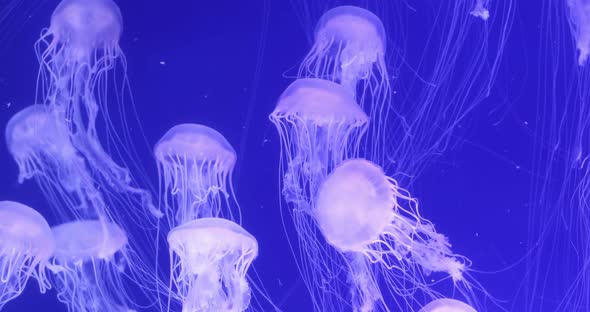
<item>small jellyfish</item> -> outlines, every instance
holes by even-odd
[[[117,224],[93,220],[69,222],[53,227],[52,231],[56,242],[55,252],[49,268],[53,273],[51,277],[52,283],[56,289],[59,301],[65,304],[70,312],[130,311],[127,307],[131,300],[125,290],[123,280],[124,271],[126,266],[124,254],[127,243],[126,233]]]
[[[171,261],[172,282],[182,303],[182,311],[244,311],[249,307],[251,292],[246,277],[246,273],[252,262],[258,256],[258,245],[256,239],[237,224],[229,220],[218,218],[201,218],[181,225],[171,230],[168,235]]]
[[[404,288],[391,289],[395,293],[403,295],[407,288],[418,288],[428,295],[433,293],[424,281],[424,277],[434,272],[443,272],[450,275],[454,283],[465,282],[464,275],[468,265],[466,259],[451,252],[450,245],[446,237],[436,232],[433,225],[419,215],[416,200],[398,186],[396,181],[386,176],[380,167],[364,159],[346,160],[325,179],[318,192],[314,215],[321,232],[328,243],[342,253],[356,260],[349,263],[352,289],[361,293],[352,297],[367,298],[378,302],[382,296],[373,293],[379,289],[375,287],[368,288],[364,285],[377,285],[365,262],[359,260],[359,255],[370,263],[378,265],[378,270],[385,276],[389,287],[400,287],[398,278],[403,277]],[[364,311],[371,310],[375,302],[357,302],[357,310]],[[318,261],[331,261],[328,259],[318,259]]]
[[[375,90],[385,92],[389,85],[384,57],[386,45],[386,34],[383,24],[377,16],[368,10],[353,6],[339,6],[328,11],[321,17],[316,26],[315,33],[315,38],[313,46],[301,65],[299,78],[312,77],[330,80],[342,84],[356,94],[358,83],[362,81],[366,84],[364,88],[371,92]]]
[[[0,201],[0,310],[9,301],[20,295],[27,283],[28,279],[32,276],[37,280],[42,294],[50,287],[46,274],[46,266],[55,249],[55,242],[49,226],[43,216],[33,209],[23,204],[11,201]]]
[[[566,0],[569,10],[569,21],[572,34],[576,42],[576,46],[578,51],[578,66],[584,66],[590,52],[590,1],[586,0]]]
[[[351,92],[342,86],[330,81],[312,78],[297,79],[283,92],[274,110],[269,117],[277,129],[282,143],[281,160],[286,162],[287,167],[284,179],[283,193],[287,201],[301,205],[312,200],[319,185],[324,177],[337,165],[346,158],[358,156],[361,138],[366,131],[368,120],[367,116],[357,104]]]
[[[172,128],[159,140],[154,149],[154,155],[158,165],[159,176],[161,180],[160,184],[163,188],[161,192],[165,208],[171,227],[204,217],[224,217],[232,219],[234,214],[231,210],[229,198],[233,199],[233,204],[237,205],[231,181],[233,171],[236,161],[236,152],[226,139],[216,130],[202,125],[192,124],[180,124]],[[172,201],[173,205],[168,204],[168,200]],[[239,206],[236,211],[239,215]]]
[[[31,105],[15,114],[7,123],[5,135],[8,148],[19,168],[19,183],[27,179],[34,178],[47,198],[55,209],[55,213],[63,220],[98,217],[106,215],[106,205],[103,200],[102,195],[96,188],[90,171],[87,167],[85,161],[72,144],[66,127],[53,112],[50,107],[42,105]]]
[[[298,78],[310,77],[324,79],[336,82],[344,86],[357,96],[358,104],[363,107],[372,120],[369,130],[369,137],[372,141],[367,144],[367,153],[373,158],[383,159],[383,145],[382,139],[386,131],[388,117],[390,112],[391,88],[385,60],[385,53],[387,40],[385,29],[380,19],[373,13],[365,9],[353,6],[339,6],[324,13],[316,25],[314,42],[312,48],[300,65]]]
[[[419,312],[478,312],[474,308],[463,302],[454,299],[444,298],[440,298],[442,299],[437,299],[429,303],[422,308]]]

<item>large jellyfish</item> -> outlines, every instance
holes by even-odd
[[[354,94],[359,94],[358,102],[362,107],[366,107],[367,113],[373,118],[373,122],[370,126],[370,138],[376,140],[368,145],[372,157],[378,157],[381,161],[385,155],[379,152],[385,144],[385,128],[388,121],[391,90],[385,59],[385,52],[387,40],[384,26],[379,18],[370,11],[354,6],[339,6],[324,13],[316,25],[314,43],[310,51],[301,64],[298,77],[313,77],[333,81],[343,85]]]
[[[246,273],[252,262],[258,256],[258,245],[255,238],[234,222],[219,218],[201,218],[181,225],[171,230],[167,237],[170,249],[172,282],[176,291],[182,302],[182,311],[186,312],[203,311],[243,311],[249,306],[251,293],[246,277]]]
[[[233,148],[229,143],[220,133],[213,129],[202,125],[192,124],[183,124],[172,127],[159,141],[154,148],[154,154],[158,165],[161,190],[161,196],[164,201],[163,205],[171,227],[204,217],[218,217],[223,216],[232,220],[235,213],[232,209],[236,209],[239,216],[239,207],[231,207],[236,204],[231,179],[236,160],[236,154]]]
[[[38,83],[37,103],[41,103],[50,107],[58,120],[67,127],[71,143],[87,163],[100,187],[131,194],[139,200],[139,204],[157,216],[162,216],[153,206],[150,193],[135,186],[136,181],[131,175],[129,169],[116,163],[100,144],[96,122],[101,112],[106,134],[105,142],[114,142],[109,151],[123,161],[133,159],[134,153],[129,135],[124,103],[119,103],[118,109],[108,109],[107,100],[112,97],[119,102],[123,97],[122,92],[128,89],[126,78],[126,60],[118,44],[122,29],[122,18],[120,10],[112,0],[62,0],[52,14],[50,26],[42,34],[35,47],[41,66]],[[121,129],[116,129],[109,115],[112,110],[122,113]],[[123,84],[119,86],[112,80],[118,76],[113,70],[121,62],[123,69]],[[111,83],[114,87],[114,97],[109,94]],[[139,162],[128,162],[137,169]]]
[[[322,181],[334,167],[347,158],[358,156],[361,138],[367,127],[368,117],[357,104],[351,91],[343,86],[330,81],[312,78],[295,80],[283,93],[270,117],[278,130],[281,141],[281,168],[283,196],[290,207],[290,211],[297,234],[299,251],[293,251],[299,258],[299,270],[312,297],[313,304],[320,311],[333,294],[316,287],[319,283],[331,283],[330,269],[324,266],[323,262],[314,260],[321,258],[320,254],[332,252],[320,244],[316,236],[312,208],[317,191]]]
[[[406,304],[413,304],[415,292],[420,291],[422,295],[434,296],[435,292],[429,287],[424,277],[434,272],[447,273],[455,284],[460,283],[464,284],[463,290],[469,291],[469,285],[463,277],[468,265],[467,259],[452,253],[449,242],[445,236],[436,232],[432,223],[420,216],[416,201],[392,179],[386,176],[380,167],[364,159],[346,160],[332,172],[324,181],[319,190],[314,208],[314,216],[326,241],[348,259],[349,281],[352,285],[353,310],[358,311],[372,311],[377,306],[387,307],[378,287],[377,276],[382,276],[390,291],[402,299],[395,303],[402,307]],[[314,259],[318,261],[330,262],[330,259]]]
[[[87,220],[69,222],[53,227],[52,231],[56,242],[55,254],[49,267],[52,272],[51,280],[58,293],[58,299],[67,306],[69,312],[129,311],[128,306],[132,301],[126,291],[122,277],[126,266],[124,253],[126,253],[127,237],[123,229],[113,223],[102,222],[97,220]]]
[[[49,226],[43,216],[33,209],[20,203],[11,201],[0,201],[0,311],[7,302],[21,294],[29,279],[32,275],[38,282],[40,290],[43,294],[50,285],[46,275],[46,266],[55,249],[55,242]]]
[[[359,107],[350,91],[338,84],[325,80],[310,78],[296,80],[283,92],[274,110],[269,117],[277,129],[282,143],[281,160],[287,168],[285,173],[283,191],[286,200],[300,206],[299,208],[305,210],[322,180],[330,171],[334,167],[346,158],[358,156],[361,138],[367,127],[368,117]]]
[[[106,207],[101,194],[96,188],[90,172],[84,160],[72,144],[66,127],[47,105],[31,105],[14,115],[8,122],[5,133],[6,141],[9,150],[18,165],[19,171],[18,181],[22,183],[26,179],[34,178],[52,205],[56,214],[63,220],[74,218],[104,217]]]
[[[432,301],[423,307],[419,312],[478,312],[474,308],[463,302],[453,299],[446,298],[436,299],[436,300]]]

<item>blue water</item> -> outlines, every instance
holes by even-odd
[[[279,162],[280,143],[276,130],[267,118],[280,94],[293,80],[300,62],[310,48],[314,23],[326,9],[348,1],[265,0],[245,1],[230,0],[208,1],[133,1],[117,1],[124,16],[124,31],[120,44],[127,57],[129,79],[147,146],[136,127],[131,129],[143,165],[153,184],[157,184],[157,170],[150,150],[165,131],[176,124],[189,122],[208,125],[222,133],[237,151],[238,159],[233,181],[243,213],[243,225],[259,242],[261,252],[254,265],[268,296],[283,311],[312,311],[309,296],[296,268],[285,234],[294,231],[288,225],[286,231],[280,213]],[[548,248],[538,258],[534,252],[537,232],[528,230],[532,222],[540,222],[530,211],[547,209],[552,204],[538,204],[540,195],[533,186],[546,182],[542,172],[552,169],[535,163],[555,138],[543,130],[555,125],[541,106],[561,105],[574,82],[567,80],[577,69],[574,43],[566,19],[565,0],[525,1],[491,0],[490,19],[487,23],[473,16],[467,41],[455,43],[464,47],[457,64],[458,72],[471,64],[474,39],[489,34],[487,72],[491,72],[495,54],[503,52],[497,73],[486,98],[475,106],[453,129],[448,148],[428,161],[421,172],[396,172],[415,177],[409,189],[420,201],[422,215],[434,223],[438,231],[448,236],[456,253],[464,255],[472,261],[473,276],[507,311],[590,311],[587,305],[559,306],[578,271],[579,261],[553,261],[548,274],[530,272],[530,261],[572,256],[579,241],[556,234],[561,251]],[[468,13],[434,5],[429,1],[349,1],[373,10],[383,20],[392,44],[406,42],[387,51],[394,89],[401,93],[392,101],[402,101],[403,93],[413,83],[427,89],[426,67],[435,62],[437,43],[448,39],[434,21],[449,20],[455,15]],[[8,17],[0,21],[0,114],[2,130],[12,114],[33,103],[38,66],[33,46],[42,28],[47,26],[56,1],[0,0],[0,9],[8,12]],[[17,167],[4,144],[0,144],[0,199],[19,201],[36,208],[52,223],[48,205],[33,182],[17,183]],[[34,281],[30,281],[25,293],[5,306],[4,311],[65,311],[65,307],[56,299],[54,291],[40,295]],[[550,71],[556,58],[561,66],[554,86]],[[567,232],[568,220],[557,224],[558,232]],[[557,120],[569,109],[559,108],[552,112]],[[567,178],[557,175],[551,185],[558,186]],[[566,162],[558,153],[549,164]],[[502,311],[497,305],[486,305],[488,311]],[[548,90],[553,84],[557,95],[552,99]],[[503,48],[498,43],[499,36],[508,40]],[[453,296],[452,289],[443,287],[446,295]],[[537,281],[529,280],[535,274],[542,277]],[[535,284],[545,291],[531,290]],[[586,285],[579,285],[578,291],[582,293]],[[11,11],[7,5],[20,5]],[[560,192],[553,188],[545,192]]]

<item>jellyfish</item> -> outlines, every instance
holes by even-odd
[[[116,311],[123,312],[129,311],[128,306],[132,301],[126,291],[123,279],[123,274],[127,265],[125,256],[127,241],[127,236],[123,229],[113,223],[94,220],[82,220],[61,224],[52,228],[56,243],[56,247],[54,255],[49,266],[52,273],[50,278],[56,290],[59,301],[65,304],[70,312]]]
[[[327,11],[316,24],[314,45],[300,66],[299,73],[299,78],[312,77],[333,81],[341,84],[356,94],[358,84],[362,81],[365,85],[361,88],[362,92],[374,92],[377,100],[383,100],[384,93],[388,93],[389,83],[384,57],[386,45],[386,34],[383,24],[377,16],[368,10],[353,6],[340,6]],[[375,106],[370,109],[380,109]]]
[[[330,277],[321,273],[330,271],[323,268],[323,262],[314,260],[331,251],[321,244],[316,237],[312,209],[317,190],[324,179],[332,169],[345,159],[358,156],[362,136],[366,131],[368,118],[356,102],[352,92],[341,85],[330,81],[313,78],[297,79],[282,94],[275,109],[269,117],[277,129],[281,140],[281,172],[283,197],[290,207],[290,212],[297,234],[299,251],[294,251],[302,277],[311,295],[314,306],[320,310],[331,300],[323,290],[314,286],[320,283],[330,283]]]
[[[239,215],[239,207],[232,207],[237,205],[231,181],[236,159],[236,152],[226,139],[216,130],[202,125],[192,124],[180,124],[172,128],[159,140],[154,149],[154,155],[158,165],[159,178],[163,180],[159,184],[164,188],[161,192],[168,219],[172,227],[203,217],[225,217],[231,219]],[[232,208],[238,209],[232,213]]]
[[[104,210],[106,206],[101,195],[95,187],[91,174],[83,158],[71,143],[67,128],[53,112],[51,108],[43,105],[31,105],[16,113],[7,123],[5,135],[8,148],[19,168],[18,180],[21,184],[24,180],[34,178],[44,194],[49,200],[60,219],[65,220],[72,218],[95,217],[107,214]]]
[[[46,274],[46,266],[55,249],[55,242],[49,226],[44,217],[33,209],[21,203],[10,201],[0,201],[0,310],[8,302],[21,294],[31,276],[37,280],[42,294],[50,287]]]
[[[423,307],[419,312],[477,312],[476,310],[467,304],[458,300],[446,298],[436,299],[436,300],[432,301]]]
[[[301,64],[298,77],[303,78],[307,77],[325,79],[341,84],[358,97],[359,103],[373,120],[369,128],[369,138],[375,141],[367,143],[367,152],[372,156],[383,160],[382,147],[386,145],[384,139],[390,108],[391,88],[385,60],[385,52],[387,41],[385,29],[380,19],[373,13],[365,9],[353,6],[339,6],[325,12],[316,25],[314,42],[311,49]]]
[[[333,168],[346,158],[357,156],[359,152],[361,138],[366,131],[368,121],[368,117],[359,107],[350,91],[338,84],[325,80],[311,78],[297,79],[283,92],[274,110],[269,117],[277,129],[282,143],[281,160],[285,162],[287,168],[284,176],[283,194],[287,202],[294,203],[304,210],[306,205],[312,200],[318,187],[322,180],[329,172]]]
[[[432,223],[420,216],[417,207],[417,201],[406,191],[398,186],[395,180],[386,176],[382,168],[369,161],[362,159],[351,159],[343,162],[324,180],[318,192],[314,208],[314,217],[327,243],[337,250],[348,259],[349,278],[352,292],[351,297],[356,300],[353,304],[354,311],[372,311],[376,305],[385,305],[375,276],[383,276],[387,286],[405,302],[414,302],[415,291],[433,297],[437,293],[429,287],[424,278],[432,273],[441,272],[450,276],[454,284],[465,284],[464,290],[469,291],[470,287],[464,276],[469,264],[466,258],[452,253],[450,244],[444,235],[437,233]],[[331,259],[316,259],[325,262]],[[368,264],[377,266],[372,269]]]
[[[36,102],[50,107],[58,120],[66,126],[71,143],[85,161],[95,177],[95,181],[100,187],[133,195],[131,199],[158,218],[162,214],[154,208],[150,192],[136,186],[137,182],[125,165],[118,164],[105,150],[100,141],[96,123],[99,116],[103,116],[107,142],[113,142],[110,151],[124,162],[131,163],[142,178],[144,174],[138,167],[140,162],[133,158],[135,155],[128,132],[128,121],[124,113],[127,109],[122,101],[124,91],[128,89],[125,57],[118,43],[122,32],[122,15],[116,4],[111,0],[62,0],[52,14],[50,25],[42,34],[35,46],[41,67],[39,73]],[[113,111],[118,111],[122,113],[121,119],[122,129],[116,129],[109,115]],[[118,109],[110,110],[107,104],[110,95],[109,88],[114,85],[114,102],[120,102]],[[114,79],[118,76],[114,69],[122,66],[123,83],[119,85]]]
[[[590,52],[590,1],[586,0],[565,0],[569,8],[569,22],[572,34],[576,42],[576,47],[578,51],[578,66],[584,66]]]
[[[182,302],[182,311],[243,311],[249,307],[251,292],[246,278],[246,274],[252,262],[258,256],[258,244],[255,238],[236,223],[222,218],[201,218],[183,224],[172,229],[168,234],[171,262],[172,282],[176,291]]]

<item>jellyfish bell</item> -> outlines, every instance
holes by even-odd
[[[377,16],[368,10],[353,6],[340,6],[327,11],[320,19],[316,27],[314,45],[303,64],[309,72],[314,72],[318,78],[325,78],[339,82],[355,91],[358,80],[369,79],[373,73],[373,65],[385,67],[383,61],[386,45],[386,34],[383,24]]]
[[[346,158],[357,155],[362,135],[365,131],[368,123],[368,117],[358,105],[352,93],[341,85],[325,80],[313,78],[303,78],[295,81],[284,91],[279,100],[276,107],[269,117],[276,127],[283,144],[283,153],[292,168],[298,163],[305,167],[308,175],[324,174],[334,165]]]
[[[440,298],[442,299],[437,299],[429,303],[420,309],[419,312],[478,312],[474,308],[467,304],[461,301],[453,299],[447,298]]]
[[[258,254],[258,244],[255,238],[236,223],[225,219],[217,218],[201,218],[189,222],[172,229],[168,235],[168,241],[172,258],[171,267],[173,282],[183,303],[183,311],[243,311],[249,306],[251,292],[245,277],[249,267]]]
[[[426,272],[448,272],[454,279],[461,280],[465,265],[462,260],[450,252],[450,245],[445,237],[435,231],[432,224],[420,216],[415,206],[417,202],[404,190],[399,187],[396,181],[386,176],[382,169],[375,164],[364,159],[352,159],[345,161],[332,172],[319,187],[317,204],[314,211],[317,222],[328,242],[338,249],[349,252],[357,252],[365,255],[372,261],[390,265],[388,258],[405,259],[418,265]],[[400,201],[408,201],[407,205],[402,205]]]
[[[295,81],[283,92],[274,111],[270,115],[271,120],[275,121],[284,118],[288,120],[300,120],[304,122],[309,122],[317,126],[331,126],[339,123],[356,127],[362,127],[368,122],[368,118],[356,102],[353,95],[350,91],[335,83],[326,80],[314,78],[303,78]]]
[[[443,235],[436,232],[433,225],[419,214],[416,201],[409,193],[398,186],[396,181],[386,176],[382,168],[365,159],[350,159],[344,161],[325,178],[319,188],[313,211],[313,217],[327,243],[340,252],[346,259],[354,306],[361,311],[373,310],[375,306],[384,304],[378,285],[377,276],[383,276],[391,293],[400,295],[401,298],[408,298],[407,287],[420,291],[428,297],[434,297],[435,293],[424,278],[434,272],[446,273],[466,296],[472,296],[470,283],[466,282],[463,275],[468,266],[467,259],[452,253],[447,238]]]
[[[52,231],[55,238],[57,247],[53,256],[61,262],[70,263],[90,261],[94,259],[109,260],[118,252],[122,250],[127,243],[127,237],[123,229],[113,223],[95,220],[89,221],[75,221],[66,223],[53,227]]]
[[[70,55],[76,59],[82,59],[90,57],[93,50],[100,49],[113,50],[117,45],[122,32],[122,16],[120,10],[113,0],[62,0],[53,13],[48,33],[52,35],[56,44],[63,44],[74,53]]]
[[[231,177],[236,161],[236,152],[226,139],[214,129],[199,124],[180,124],[172,128],[159,140],[154,149],[154,155],[158,165],[159,176],[163,177],[165,196],[173,196],[178,204],[175,213],[176,224],[182,224],[198,217],[216,217],[222,214],[230,218],[233,214],[228,206],[228,212],[222,213],[222,204],[224,200],[229,207],[227,197],[234,197]]]
[[[171,250],[178,255],[184,255],[184,261],[189,264],[188,268],[190,273],[195,274],[200,274],[204,270],[208,269],[209,265],[217,262],[226,257],[235,257],[241,261],[244,266],[239,270],[246,270],[248,265],[258,256],[258,244],[255,238],[240,226],[232,221],[220,218],[201,218],[181,225],[171,230],[168,236],[168,240]]]
[[[0,201],[0,247],[0,310],[5,303],[21,294],[28,280],[32,276],[37,279],[41,292],[44,293],[50,286],[46,276],[46,266],[55,249],[55,242],[49,226],[43,216],[33,209],[20,203],[11,201]]]
[[[16,113],[8,122],[6,126],[5,133],[6,142],[9,150],[19,167],[19,182],[23,182],[24,179],[32,177],[38,169],[39,164],[43,162],[44,155],[50,155],[58,159],[62,159],[65,163],[70,162],[76,156],[76,151],[70,142],[67,130],[63,124],[58,122],[57,118],[47,106],[39,105],[31,105]]]
[[[132,301],[126,292],[122,278],[125,270],[127,257],[126,256],[127,236],[124,230],[117,225],[107,221],[89,220],[67,222],[53,227],[52,231],[56,241],[56,249],[49,268],[53,273],[51,277],[52,282],[58,293],[58,299],[68,307],[68,311],[96,312],[103,311],[130,311],[127,307]]]
[[[315,216],[325,238],[331,245],[344,252],[361,250],[366,246],[379,239],[379,237],[392,221],[393,208],[396,202],[394,190],[381,168],[366,160],[360,159],[356,161],[345,161],[331,174],[325,179],[320,189],[316,203]]]

